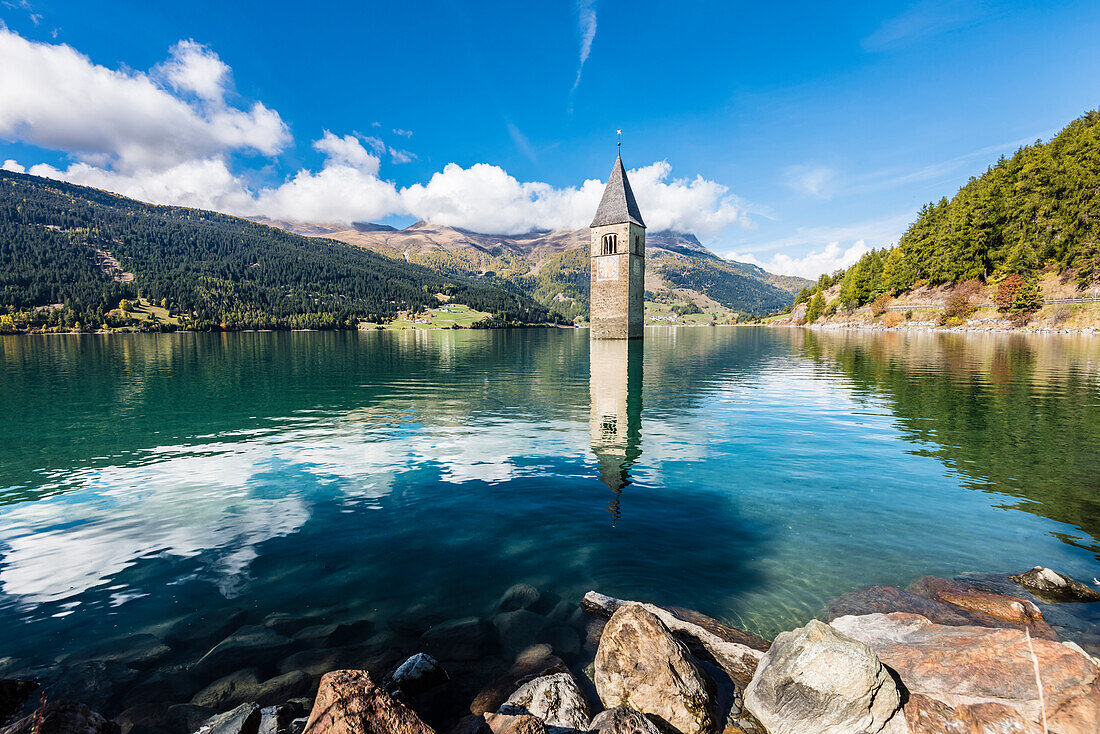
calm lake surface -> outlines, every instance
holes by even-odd
[[[523,580],[575,602],[589,588],[616,596],[691,607],[765,636],[804,623],[838,595],[862,584],[906,585],[920,575],[1015,571],[1041,563],[1087,581],[1100,576],[1100,339],[1062,336],[831,333],[761,328],[648,329],[644,344],[589,343],[587,331],[280,333],[0,337],[0,653],[26,665],[79,659],[92,644],[153,630],[193,610],[240,606],[256,621],[275,610],[297,615],[352,608],[381,619],[422,603],[449,617],[484,613],[510,584]]]

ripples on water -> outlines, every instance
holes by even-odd
[[[424,602],[450,616],[482,612],[509,584],[521,579],[575,600],[587,590],[692,607],[767,636],[805,622],[838,594],[865,583],[904,585],[922,574],[1009,571],[1042,563],[1087,580],[1100,575],[1100,339],[939,334],[823,334],[796,329],[650,329],[643,344],[589,344],[586,331],[332,333],[17,337],[0,338],[0,374],[5,418],[0,427],[0,628],[7,631],[3,655],[40,659],[77,652],[86,639],[150,631],[190,610],[236,602],[258,617],[277,609],[298,613],[335,608],[384,616]]]

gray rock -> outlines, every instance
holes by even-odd
[[[529,647],[535,643],[547,624],[546,618],[525,609],[499,613],[493,618],[492,622],[501,649],[510,654],[515,654]]]
[[[128,667],[116,661],[91,661],[77,664],[65,669],[53,682],[46,686],[47,699],[62,699],[80,702],[107,710],[111,708],[136,677],[136,673]]]
[[[193,697],[191,703],[200,706],[216,709],[225,709],[246,702],[254,702],[261,706],[272,706],[308,692],[312,681],[311,677],[303,671],[292,671],[261,682],[255,669],[237,671],[215,681],[199,692]]]
[[[194,670],[202,675],[217,676],[251,665],[262,666],[273,663],[287,653],[293,645],[289,639],[264,626],[253,625],[240,628],[216,645],[194,664]]]
[[[165,724],[167,720],[169,705],[165,703],[142,703],[135,706],[131,706],[114,717],[113,721],[118,726],[119,734],[163,734],[167,728]]]
[[[391,673],[385,680],[383,684],[386,690],[392,694],[400,693],[406,696],[416,696],[423,692],[448,682],[450,678],[445,669],[433,658],[425,653],[417,653],[406,660]]]
[[[290,702],[261,708],[261,718],[259,726],[259,734],[298,734],[304,726],[308,709]],[[301,720],[301,727],[295,733],[293,724],[297,720]]]
[[[541,600],[541,593],[533,586],[526,583],[518,583],[509,588],[502,596],[498,604],[498,609],[503,612],[513,611],[523,609],[529,609],[535,606]]]
[[[1041,566],[1037,566],[1029,571],[1008,577],[1047,603],[1080,602],[1095,602],[1100,601],[1100,591],[1076,580],[1047,568]]]
[[[498,713],[515,716],[522,715],[533,715],[545,722],[549,726],[586,731],[590,718],[588,704],[572,676],[567,673],[558,673],[537,678],[525,684],[512,694],[500,708]]]
[[[661,734],[660,730],[644,715],[626,706],[618,706],[601,712],[593,719],[587,728],[589,732],[598,732],[598,734]]]
[[[259,727],[262,716],[260,707],[252,703],[244,703],[232,710],[212,717],[201,725],[195,734],[258,734]]]
[[[536,678],[555,673],[567,672],[568,668],[561,659],[553,655],[549,645],[537,645],[522,652],[511,667],[502,675],[487,685],[479,692],[470,705],[471,714],[478,715],[494,712],[522,685]]]
[[[198,612],[187,616],[172,625],[165,631],[164,638],[169,645],[178,648],[204,647],[230,634],[243,623],[247,615],[243,609],[236,608],[227,610],[217,610]]]
[[[114,725],[109,721],[80,702],[61,700],[48,701],[42,712],[41,721],[35,712],[0,730],[4,734],[114,734]]]
[[[166,723],[169,729],[176,732],[194,732],[206,721],[218,712],[191,704],[177,704],[168,707]]]
[[[604,630],[595,659],[594,682],[598,695],[606,708],[626,705],[662,723],[662,727],[684,734],[709,734],[715,726],[716,712],[715,685],[688,653],[686,647],[674,637],[662,620],[641,604],[625,604],[613,613]]]
[[[814,620],[802,628],[780,634],[762,659],[745,693],[744,707],[772,734],[803,734],[809,730],[819,734],[851,734],[856,731],[871,734],[905,734],[908,730],[901,707],[901,696],[893,679],[869,646],[846,636],[820,621]]]
[[[443,622],[428,629],[420,638],[421,647],[439,660],[453,660],[462,661],[479,659],[493,650],[492,626],[478,617],[468,617]]]

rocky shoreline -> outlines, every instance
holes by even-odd
[[[421,607],[387,619],[383,630],[372,618],[339,622],[274,614],[250,624],[246,611],[193,614],[130,646],[127,653],[65,667],[26,667],[26,661],[0,660],[0,734],[436,734],[570,734],[575,731],[608,734],[923,734],[964,732],[1096,734],[1100,726],[1100,595],[1096,586],[1039,567],[1020,574],[918,579],[906,589],[874,585],[850,591],[830,603],[820,618],[768,641],[688,609],[617,599],[590,590],[578,604],[519,583],[507,590],[489,616],[445,620]]]

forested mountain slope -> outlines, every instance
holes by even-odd
[[[927,204],[893,249],[870,252],[847,270],[821,277],[816,285],[801,292],[796,302],[810,301],[810,315],[817,311],[859,307],[881,296],[896,296],[916,287],[968,281],[998,286],[1006,310],[1024,310],[1043,304],[1038,282],[1042,270],[1061,273],[1082,291],[1100,281],[1100,111],[1092,111],[1077,119],[1046,143],[1038,142],[996,162],[983,175],[971,179],[953,198]],[[828,303],[824,294],[836,290],[835,303]]]
[[[378,254],[334,240],[307,237],[215,212],[147,204],[94,189],[0,170],[0,313],[11,319],[45,319],[50,325],[95,327],[106,322],[121,299],[143,298],[163,305],[185,325],[194,328],[349,328],[361,320],[382,320],[401,310],[437,305],[436,293],[493,315],[498,323],[545,321],[548,312],[527,297]]]
[[[420,221],[402,230],[369,223],[346,228],[282,221],[269,223],[303,234],[323,234],[393,258],[423,265],[450,276],[469,277],[531,298],[567,318],[587,318],[589,296],[588,229],[508,235],[484,234]],[[787,308],[798,291],[811,282],[804,279],[773,274],[753,265],[725,260],[710,252],[693,234],[670,231],[647,232],[646,250],[647,260],[646,288],[653,297],[695,302],[704,307],[715,304],[730,310],[761,315]]]

